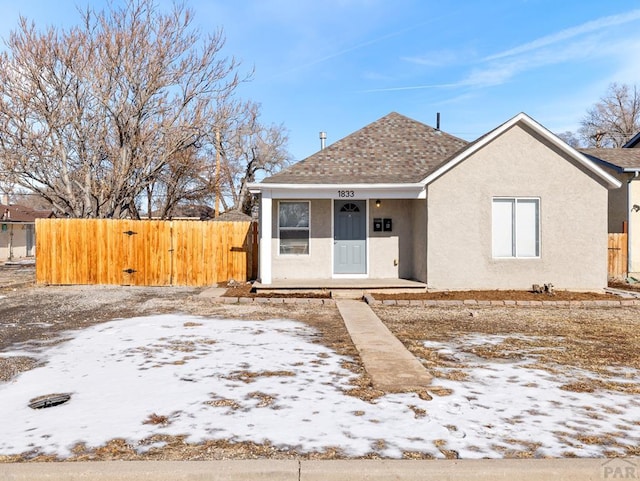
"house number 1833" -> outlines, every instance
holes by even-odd
[[[341,198],[351,198],[355,197],[355,192],[352,190],[338,190],[338,197]]]

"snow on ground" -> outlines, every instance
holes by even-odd
[[[150,446],[139,442],[155,434],[188,435],[187,441],[196,443],[208,439],[263,442],[304,452],[338,448],[347,456],[361,456],[371,453],[399,459],[404,451],[418,451],[442,458],[440,448],[457,451],[461,458],[502,457],[506,450],[530,448],[527,443],[539,443],[536,456],[561,456],[568,451],[579,456],[598,456],[616,447],[582,443],[573,437],[580,434],[598,436],[612,433],[619,444],[639,444],[640,403],[631,395],[611,392],[577,393],[558,389],[568,379],[529,367],[522,361],[511,363],[472,359],[458,349],[466,341],[460,338],[457,345],[428,342],[427,347],[452,354],[470,365],[467,381],[435,380],[435,384],[452,389],[454,394],[425,401],[412,393],[387,395],[371,403],[343,394],[353,374],[340,366],[344,358],[313,340],[318,334],[305,324],[287,320],[252,321],[209,319],[190,316],[166,315],[112,321],[65,335],[68,340],[53,346],[29,344],[1,355],[32,355],[47,363],[0,385],[0,455],[34,451],[68,456],[76,442],[95,448],[114,438],[125,438],[143,451]],[[36,411],[27,406],[31,398],[50,393],[72,393],[68,403]],[[167,425],[144,423],[153,415],[168,417]],[[487,337],[484,342],[501,342]]]

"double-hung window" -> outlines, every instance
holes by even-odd
[[[492,204],[492,252],[494,258],[531,258],[540,256],[540,229],[539,224],[540,200],[536,198],[494,198]]]
[[[296,255],[309,255],[309,250],[310,224],[309,220],[310,216],[310,205],[309,201],[280,201],[278,209],[279,245],[279,253],[283,255],[291,254]]]

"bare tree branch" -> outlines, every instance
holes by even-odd
[[[587,112],[578,132],[586,145],[593,147],[621,147],[640,130],[640,98],[636,86],[621,85],[614,83],[609,86],[607,93]]]

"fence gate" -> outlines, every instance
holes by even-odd
[[[96,219],[37,219],[36,224],[36,280],[42,284],[100,284],[154,286],[205,286],[233,279],[242,281],[254,278],[257,273],[254,268],[257,264],[257,230],[255,224],[247,222],[151,221]]]
[[[628,257],[628,233],[608,233],[608,274],[609,278],[617,278],[621,279],[627,277]]]

